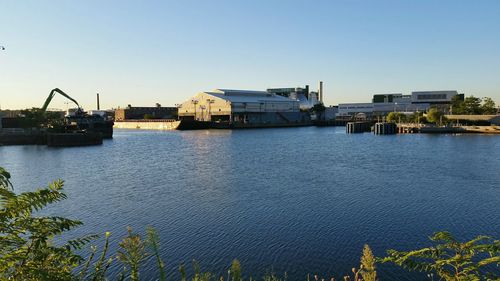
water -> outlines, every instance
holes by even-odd
[[[278,273],[286,272],[291,280],[304,280],[307,273],[340,276],[358,264],[363,244],[368,242],[377,256],[383,256],[387,248],[407,250],[430,245],[428,238],[435,231],[448,230],[461,239],[471,239],[479,234],[500,237],[500,137],[484,135],[410,135],[376,136],[369,134],[346,135],[343,128],[325,128],[307,127],[279,129],[182,131],[115,131],[115,137],[101,146],[57,149],[40,146],[20,146],[0,147],[0,164],[11,172],[16,190],[20,192],[43,186],[57,178],[65,179],[68,199],[51,207],[47,212],[82,220],[86,224],[72,232],[70,236],[111,231],[112,250],[116,250],[118,240],[126,234],[126,225],[142,233],[146,225],[152,225],[158,230],[162,244],[162,255],[171,274],[177,274],[177,266],[183,261],[189,264],[192,259],[200,260],[203,270],[224,273],[234,257],[242,262],[244,274],[258,276],[271,269]],[[423,274],[410,274],[389,265],[379,265],[378,272],[382,280],[422,280]],[[149,259],[143,269],[142,278],[153,279],[154,260]],[[115,273],[121,268],[114,266],[110,271]]]

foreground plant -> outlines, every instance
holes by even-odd
[[[160,243],[158,235],[156,231],[153,227],[149,226],[146,229],[147,237],[146,244],[148,248],[149,248],[156,260],[159,271],[159,281],[166,281],[167,279],[165,269],[165,265],[161,258],[159,253],[160,251]]]
[[[99,253],[94,245],[86,261],[74,251],[80,249],[98,236],[92,235],[68,241],[60,247],[51,242],[63,233],[83,224],[79,221],[56,216],[35,216],[36,212],[41,210],[48,205],[63,200],[66,196],[63,191],[63,181],[59,180],[42,189],[17,195],[13,191],[9,173],[0,166],[0,280],[80,280],[99,281],[108,280],[107,271],[113,262],[120,261],[126,268],[117,280],[139,280],[139,270],[142,262],[149,256],[154,257],[158,266],[159,280],[166,281],[165,265],[160,256],[160,244],[158,235],[153,227],[148,227],[144,239],[129,228],[127,236],[119,243],[120,249],[117,256],[108,254],[110,233],[106,232],[104,247]],[[435,273],[443,280],[499,280],[498,276],[487,270],[500,264],[500,242],[486,236],[480,236],[468,242],[459,242],[447,232],[438,232],[430,239],[438,245],[432,247],[408,252],[388,251],[389,256],[381,261],[395,263],[407,269],[425,271],[431,275]],[[376,281],[377,277],[375,265],[376,260],[370,248],[365,244],[359,269],[352,268],[352,276],[345,276],[339,280],[350,281]],[[195,281],[224,281],[224,277],[207,272],[202,272],[198,262],[193,261],[194,276],[190,280]],[[234,259],[227,273],[227,281],[243,281],[240,261]],[[264,281],[286,281],[288,277],[286,272],[282,278],[271,272],[263,277]],[[179,269],[182,281],[188,280],[185,268],[182,263]],[[325,279],[314,275],[314,281],[336,281],[333,277]],[[307,281],[311,281],[308,275]]]
[[[58,246],[53,243],[54,238],[69,230],[81,225],[80,221],[54,216],[35,216],[34,213],[41,210],[48,205],[62,200],[67,197],[63,192],[63,180],[58,180],[52,183],[46,188],[37,190],[33,192],[25,192],[18,195],[14,193],[10,179],[10,174],[0,167],[0,280],[71,280],[73,276],[72,270],[81,263],[82,258],[73,251],[79,249],[97,236],[93,235],[68,241],[63,246]]]
[[[437,244],[431,247],[410,251],[404,251],[388,250],[388,256],[380,260],[383,262],[392,262],[408,270],[428,272],[430,277],[435,273],[441,278],[448,281],[471,280],[498,280],[498,276],[494,273],[488,271],[488,265],[492,265],[498,267],[500,263],[500,241],[491,238],[487,236],[479,236],[472,240],[465,242],[459,242],[448,232],[436,232],[430,239]]]
[[[146,243],[142,239],[140,235],[133,232],[131,226],[128,229],[128,236],[123,239],[119,244],[120,248],[121,248],[118,252],[118,260],[122,262],[125,266],[129,268],[130,272],[130,277],[132,281],[136,281],[139,280],[139,267],[141,263],[148,255],[146,251]]]
[[[360,273],[364,281],[376,281],[376,274],[377,276],[375,269],[376,269],[375,264],[375,258],[369,246],[365,244],[363,249],[363,253],[361,258]]]

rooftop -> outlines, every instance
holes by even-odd
[[[247,102],[298,102],[298,100],[288,98],[271,93],[264,91],[239,90],[230,89],[216,89],[212,91],[204,92],[205,93],[211,95],[218,98],[226,100],[230,102],[236,102],[240,103]]]

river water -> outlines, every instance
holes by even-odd
[[[437,231],[449,230],[460,239],[471,239],[479,234],[500,237],[500,137],[485,135],[408,135],[376,136],[368,133],[347,135],[344,127],[306,127],[300,128],[234,130],[154,131],[115,130],[114,139],[107,141],[101,146],[74,148],[48,148],[44,146],[0,146],[0,165],[12,173],[14,188],[19,192],[42,186],[57,178],[63,178],[68,199],[48,208],[47,212],[81,220],[86,224],[67,235],[72,237],[90,233],[111,232],[111,250],[116,252],[118,240],[126,234],[126,225],[143,234],[146,225],[155,226],[161,238],[161,253],[171,276],[177,274],[177,266],[182,262],[190,263],[192,259],[199,260],[203,270],[225,273],[232,259],[241,260],[244,275],[257,277],[270,270],[280,274],[286,271],[290,280],[305,280],[307,273],[339,277],[358,265],[363,245],[368,242],[377,256],[383,256],[387,248],[406,250],[429,246],[428,236]],[[424,275],[407,273],[389,265],[378,265],[380,280],[421,280]],[[153,279],[155,266],[154,260],[148,258],[141,273],[145,279]],[[110,270],[115,275],[121,268],[115,264]]]

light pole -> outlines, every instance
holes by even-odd
[[[206,120],[208,121],[211,121],[211,109],[211,103],[212,105],[215,101],[211,99],[207,99],[206,101],[208,102],[208,114],[207,119],[210,119],[210,120]]]
[[[196,107],[198,103],[198,100],[193,99],[192,101],[191,99],[191,102],[194,106],[194,118],[195,122],[197,120]]]
[[[205,106],[204,105],[200,105],[201,113],[201,121],[205,121],[204,114]]]

